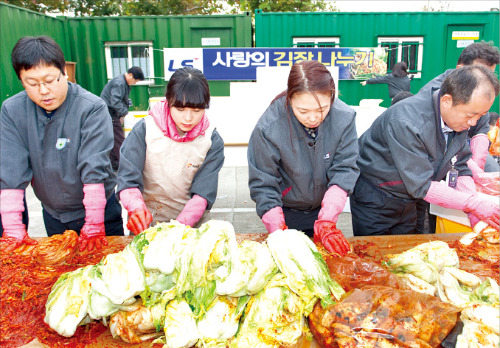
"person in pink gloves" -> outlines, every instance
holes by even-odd
[[[11,56],[14,69],[25,90],[5,100],[0,110],[0,211],[4,234],[0,240],[6,249],[12,249],[24,244],[37,243],[29,237],[22,221],[24,191],[30,183],[43,208],[43,217],[47,235],[61,234],[66,230],[74,230],[79,233],[80,249],[89,251],[107,244],[105,235],[123,235],[123,224],[120,205],[114,195],[115,181],[108,156],[113,144],[112,126],[106,104],[98,97],[67,80],[64,55],[58,44],[49,37],[22,37],[14,46]]]
[[[249,186],[251,198],[256,202],[257,213],[269,232],[290,228],[300,230],[319,241],[330,251],[343,255],[349,251],[349,245],[342,233],[335,227],[339,214],[343,211],[348,196],[352,191],[359,173],[356,163],[358,152],[354,110],[335,96],[335,84],[332,76],[326,67],[318,61],[303,61],[293,65],[289,73],[287,89],[276,97],[258,121],[251,135],[248,146]]]
[[[411,234],[415,233],[417,216],[416,204],[419,199],[447,208],[462,210],[468,214],[472,227],[481,219],[497,229],[500,221],[498,204],[479,198],[467,163],[472,156],[467,141],[467,132],[490,108],[499,92],[499,80],[492,71],[480,65],[469,65],[455,70],[447,76],[440,87],[436,89],[424,90],[413,96],[400,101],[383,112],[367,131],[359,138],[359,156],[358,163],[361,173],[350,200],[354,236]],[[456,155],[460,153],[465,153],[460,157]]]
[[[151,223],[168,222],[173,219],[195,228],[209,219],[209,211],[216,198],[218,183],[218,175],[224,161],[224,143],[216,129],[212,127],[205,113],[209,106],[210,96],[208,83],[202,72],[190,67],[184,67],[175,71],[169,81],[166,91],[166,100],[155,104],[151,109],[148,116],[138,122],[124,141],[121,149],[117,191],[120,199],[129,216],[127,227],[134,235],[143,232]]]
[[[469,127],[467,134],[467,142],[470,146],[470,152],[473,154],[467,162],[467,164],[475,181],[483,172],[498,172],[500,169],[498,164],[492,156],[487,153],[490,145],[487,135],[489,128],[490,115],[487,113],[478,119],[475,125]],[[480,65],[485,67],[494,72],[496,67],[500,62],[500,51],[495,47],[485,42],[476,42],[463,49],[457,61],[456,69],[464,66],[475,65]],[[422,200],[418,201],[417,219],[422,222],[426,217],[429,221],[428,227],[421,223],[417,225],[417,233],[435,233],[436,216],[429,214],[429,203]],[[420,91],[440,88],[443,81],[454,69],[448,69],[443,73],[436,77],[425,85]],[[459,153],[458,157],[465,155]]]

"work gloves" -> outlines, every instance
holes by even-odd
[[[330,252],[343,256],[350,251],[350,245],[340,230],[336,229],[336,223],[341,212],[342,212],[347,200],[347,193],[337,185],[333,185],[326,191],[321,204],[322,207],[314,224],[314,243],[320,243]]]
[[[147,208],[143,198],[142,194],[138,188],[130,188],[121,191],[119,195],[122,203],[128,213],[129,217],[127,224],[127,228],[135,235],[139,234],[149,227],[153,219],[151,214]]]
[[[478,219],[483,221],[494,228],[499,229],[500,219],[499,205],[479,197],[475,194],[461,191],[453,189],[443,182],[432,181],[424,200],[432,204],[435,204],[447,208],[462,210],[466,213],[475,215]]]
[[[103,182],[98,184],[84,184],[83,190],[84,194],[83,204],[85,209],[85,222],[80,232],[79,241],[80,251],[86,250],[91,251],[95,248],[98,249],[108,245],[105,235],[105,228],[104,223],[105,209],[107,201]]]
[[[195,195],[187,202],[182,211],[178,216],[176,220],[181,223],[185,225],[193,227],[200,219],[203,215],[205,211],[208,204],[206,199],[198,195]]]
[[[265,227],[269,233],[271,233],[277,230],[284,230],[288,229],[285,222],[285,219],[282,208],[280,206],[276,206],[265,213],[262,217],[262,222],[264,223]]]
[[[24,197],[24,190],[16,189],[4,189],[0,191],[0,212],[2,220],[3,230],[3,237],[0,239],[1,243],[1,248],[3,252],[12,251],[23,244],[34,245],[38,243],[29,237],[26,230],[26,226],[22,222],[22,213],[24,210],[24,205],[23,201]]]
[[[345,256],[351,249],[350,245],[340,230],[336,228],[336,224],[334,222],[323,220],[316,220],[314,224],[314,243],[321,243],[329,252],[337,254],[341,256]]]

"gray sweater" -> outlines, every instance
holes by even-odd
[[[271,104],[258,121],[251,135],[248,147],[249,185],[251,198],[256,202],[257,213],[260,217],[275,206],[283,206],[293,209],[308,211],[318,208],[327,189],[336,184],[350,195],[360,172],[356,164],[358,154],[357,137],[355,125],[355,111],[339,99],[335,100],[328,114],[318,128],[315,142],[309,138],[290,108],[285,108],[285,96]]]

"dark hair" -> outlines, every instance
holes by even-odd
[[[498,49],[485,41],[471,44],[465,48],[459,56],[457,64],[462,65],[473,65],[474,61],[479,60],[483,62],[488,66],[492,66],[500,63],[500,53]]]
[[[391,106],[402,100],[412,96],[414,95],[411,92],[407,91],[402,91],[398,93],[392,98],[391,105]]]
[[[128,73],[132,74],[133,78],[140,81],[144,80],[144,74],[141,68],[136,66],[134,66],[129,69],[128,69],[127,73]]]
[[[483,66],[477,65],[468,65],[455,70],[451,74],[446,77],[441,86],[441,95],[450,94],[453,99],[453,105],[464,104],[469,103],[471,96],[476,89],[486,85],[486,84],[490,85],[488,91],[484,90],[484,93],[494,94],[493,97],[498,95],[499,91],[499,83],[498,79],[492,71]]]
[[[182,67],[184,68],[177,69],[171,77],[167,86],[166,99],[170,107],[184,107],[206,109],[209,107],[210,97],[209,85],[204,75],[200,70],[190,67]]]
[[[392,71],[392,75],[393,75],[397,77],[404,77],[408,75],[407,70],[408,68],[406,63],[404,62],[399,62],[393,66]]]
[[[489,113],[490,115],[489,125],[491,126],[495,126],[497,121],[499,118],[499,114],[495,112],[491,112]]]
[[[324,65],[317,61],[300,61],[292,66],[288,77],[287,90],[279,94],[273,101],[286,95],[286,104],[289,105],[290,101],[294,94],[301,93],[311,93],[318,101],[317,94],[327,94],[331,95],[331,103],[333,104],[335,97],[335,84],[332,75]]]
[[[63,74],[66,65],[64,55],[59,45],[51,38],[47,36],[34,37],[28,36],[18,40],[13,49],[11,55],[11,59],[13,67],[19,79],[21,70],[27,70],[42,65],[53,66],[59,69]]]

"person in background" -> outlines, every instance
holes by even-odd
[[[468,128],[476,124],[477,120],[489,110],[499,92],[499,83],[497,77],[489,70],[482,66],[467,66],[452,72],[443,82],[440,89],[424,90],[412,97],[404,99],[386,110],[359,139],[359,158],[358,163],[361,173],[350,200],[354,236],[393,234],[408,234],[415,233],[416,223],[416,200],[420,199],[447,208],[462,210],[468,214],[472,227],[481,219],[497,229],[499,225],[499,216],[498,205],[478,197],[471,173],[466,164],[471,155],[466,142]],[[463,150],[469,154],[459,159],[453,165],[453,159]],[[448,182],[456,184],[456,190],[440,180],[448,176]]]
[[[408,75],[407,70],[407,64],[404,62],[399,62],[393,66],[392,73],[382,76],[378,76],[359,83],[363,86],[366,86],[366,84],[388,84],[389,96],[391,100],[399,93],[403,91],[409,92],[411,85],[411,79]]]
[[[113,125],[114,145],[110,155],[111,163],[114,171],[118,170],[120,155],[120,149],[125,138],[123,127],[124,117],[128,114],[131,103],[129,98],[130,90],[130,86],[134,85],[138,82],[144,80],[144,75],[142,69],[139,67],[135,66],[128,69],[127,73],[116,76],[106,84],[100,96],[104,100],[108,107],[109,112],[111,116]]]
[[[208,83],[202,72],[189,66],[175,71],[167,85],[166,100],[155,104],[147,117],[137,123],[125,140],[121,150],[121,159],[118,174],[118,185],[117,190],[121,201],[130,216],[126,227],[135,234],[142,233],[152,222],[167,222],[174,219],[186,225],[194,227],[209,219],[208,211],[215,202],[218,184],[218,175],[224,161],[224,143],[218,132],[211,126],[204,110],[209,108],[210,96]]]
[[[498,113],[494,112],[490,112],[490,129],[487,135],[489,140],[491,144],[489,149],[489,153],[500,165],[500,139],[499,132],[500,124],[499,117]]]
[[[80,250],[99,248],[107,243],[105,235],[123,235],[123,224],[120,205],[114,196],[115,181],[108,155],[113,145],[111,131],[112,127],[106,105],[101,99],[75,84],[68,82],[63,52],[57,43],[48,36],[21,38],[14,47],[11,56],[13,67],[25,90],[7,99],[2,105],[0,113],[0,211],[4,230],[2,240],[8,250],[23,244],[33,244],[21,219],[25,189],[31,183],[35,194],[42,204],[44,222],[48,236],[62,233],[66,230],[74,230],[79,233]]]
[[[391,102],[391,106],[402,100],[412,96],[414,95],[411,92],[407,91],[402,91],[398,93],[393,97]]]
[[[472,172],[473,178],[477,178],[483,171],[494,172],[499,171],[500,169],[494,158],[487,153],[490,146],[487,134],[489,130],[489,114],[485,114],[475,125],[470,127],[468,131],[468,142],[472,155],[467,164]],[[485,67],[494,72],[496,67],[500,60],[500,53],[497,48],[485,42],[478,42],[467,46],[461,53],[457,62],[456,69],[466,66],[473,65],[480,65]],[[435,233],[436,217],[429,213],[429,204],[425,202],[419,202],[419,215],[426,214],[429,221],[429,230],[417,230],[418,233]],[[439,88],[446,77],[452,73],[455,69],[449,69],[423,86],[420,91],[427,90],[434,88]]]
[[[335,83],[328,69],[318,61],[302,61],[293,65],[289,74],[287,89],[276,97],[258,121],[251,135],[248,146],[249,184],[251,198],[256,202],[256,209],[268,232],[290,228],[300,230],[324,245],[328,251],[343,255],[349,251],[349,244],[340,230],[336,229],[335,224],[347,201],[347,196],[351,193],[359,173],[356,163],[358,152],[355,122],[355,111],[335,96]]]

